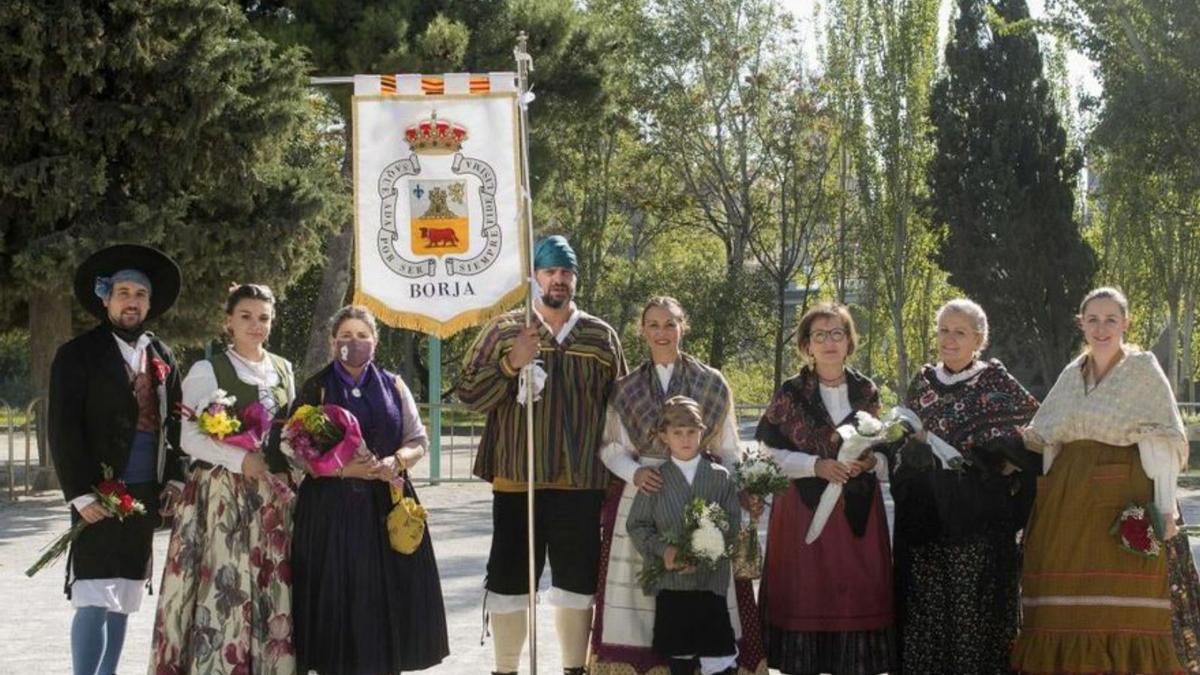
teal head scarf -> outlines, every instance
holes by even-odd
[[[571,270],[576,273],[578,272],[578,263],[575,253],[566,239],[560,235],[554,235],[541,239],[535,247],[534,260],[534,270],[558,267]]]

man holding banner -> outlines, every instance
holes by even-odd
[[[474,474],[493,484],[493,538],[487,569],[485,608],[491,615],[496,673],[516,673],[527,632],[528,581],[526,415],[519,373],[527,364],[533,363],[534,509],[534,563],[539,578],[548,554],[553,577],[547,603],[555,608],[555,623],[562,651],[564,674],[583,674],[600,558],[600,509],[610,476],[598,456],[611,384],[627,371],[618,336],[607,323],[578,309],[573,300],[578,269],[575,254],[563,236],[541,239],[534,251],[536,290],[534,325],[526,328],[524,310],[511,311],[492,321],[480,334],[465,358],[463,376],[457,388],[459,399],[472,409],[488,414],[474,469]]]

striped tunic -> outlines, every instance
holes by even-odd
[[[598,318],[577,310],[577,321],[560,343],[543,322],[540,326],[540,354],[536,357],[547,374],[546,384],[534,406],[535,481],[536,487],[605,489],[611,477],[599,458],[607,405],[614,381],[628,372],[618,336],[608,324]],[[518,399],[519,377],[506,372],[500,364],[524,326],[524,310],[515,310],[498,317],[482,330],[464,359],[463,373],[456,391],[460,400],[472,410],[488,413],[473,472],[502,491],[519,490],[526,479],[526,414]]]

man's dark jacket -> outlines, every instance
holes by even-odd
[[[102,325],[63,344],[58,350],[52,365],[49,397],[48,426],[50,449],[63,492],[68,501],[87,493],[102,480],[102,464],[110,465],[116,478],[123,472],[128,461],[136,426],[138,408],[121,352],[109,327]],[[184,481],[180,436],[179,404],[181,400],[181,375],[171,349],[149,333],[151,340],[147,352],[147,371],[153,379],[159,402],[160,419],[165,422],[160,432],[157,478],[160,485],[168,481]]]

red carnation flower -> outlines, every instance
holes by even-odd
[[[156,357],[153,357],[150,362],[152,368],[153,368],[156,381],[164,384],[170,373],[171,369],[164,361]]]
[[[1121,524],[1120,531],[1122,537],[1130,547],[1140,551],[1148,551],[1151,547],[1151,540],[1149,534],[1149,523],[1143,518],[1127,518]]]
[[[101,495],[118,495],[124,493],[124,485],[122,481],[110,479],[101,482],[96,489]]]
[[[133,498],[130,494],[126,493],[120,496],[118,507],[119,512],[123,515],[130,515],[134,510],[135,503]]]

